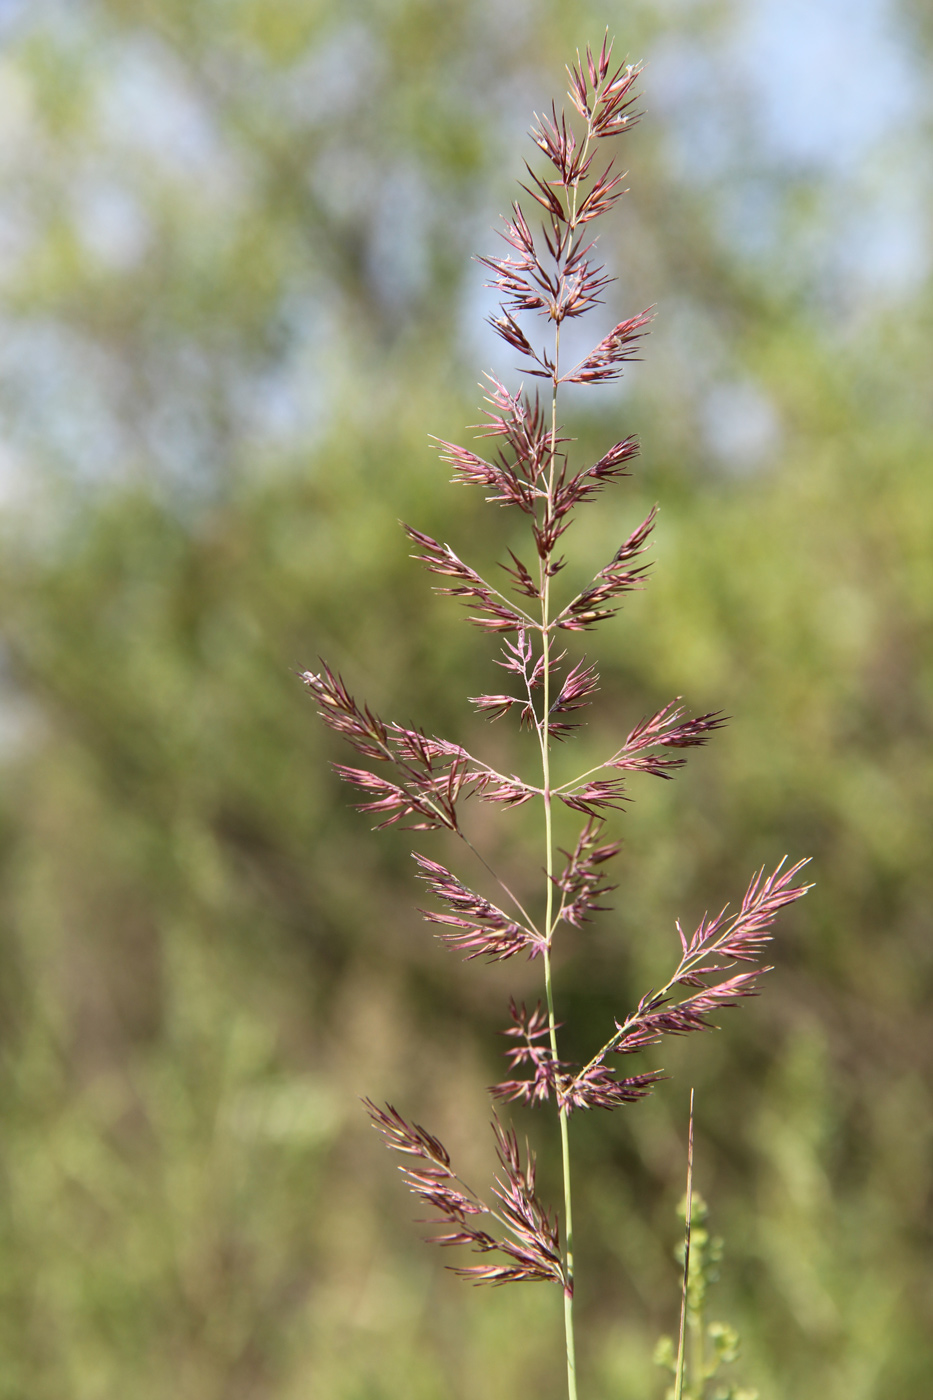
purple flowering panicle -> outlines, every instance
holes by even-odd
[[[437,445],[457,484],[481,487],[489,502],[525,516],[531,551],[525,559],[510,551],[500,590],[448,545],[406,525],[415,558],[442,581],[437,590],[462,601],[476,626],[499,635],[507,691],[473,697],[471,703],[491,721],[510,716],[536,737],[540,763],[534,780],[499,771],[458,744],[383,719],[355,700],[340,677],[327,667],[302,675],[325,722],[350,743],[366,766],[334,765],[361,792],[360,810],[416,830],[447,829],[478,855],[461,826],[461,806],[470,799],[512,807],[538,802],[543,816],[545,875],[538,906],[526,909],[481,854],[479,858],[500,889],[495,903],[428,855],[415,853],[418,872],[439,906],[422,912],[445,944],[464,957],[504,961],[523,953],[542,964],[544,1000],[531,1010],[511,1001],[506,1054],[510,1077],[490,1089],[496,1101],[555,1106],[560,1126],[564,1177],[564,1230],[537,1197],[533,1154],[521,1155],[514,1131],[492,1115],[499,1169],[488,1205],[459,1178],[441,1141],[391,1107],[365,1103],[386,1144],[406,1158],[403,1174],[410,1190],[431,1210],[437,1244],[470,1248],[495,1260],[455,1270],[476,1283],[555,1281],[564,1293],[569,1397],[576,1400],[572,1302],[573,1262],[568,1123],[573,1111],[631,1104],[651,1093],[659,1072],[619,1073],[619,1059],[656,1045],[665,1036],[709,1029],[718,1012],[756,994],[775,916],[807,890],[797,880],[803,862],[754,877],[738,910],[704,919],[689,939],[679,926],[680,960],[665,986],[647,993],[584,1065],[560,1059],[551,966],[552,944],[562,924],[578,929],[607,907],[607,868],[620,846],[603,838],[604,816],[627,801],[631,774],[673,777],[687,750],[704,744],[726,721],[720,711],[689,717],[677,699],[639,722],[603,761],[561,784],[551,778],[551,747],[569,738],[599,687],[599,675],[586,656],[571,662],[560,642],[565,633],[589,631],[614,616],[624,595],[644,586],[655,507],[585,587],[569,599],[560,595],[561,546],[576,510],[628,475],[639,446],[631,435],[613,444],[595,463],[571,468],[557,413],[561,385],[611,383],[635,357],[652,313],[644,310],[621,321],[575,364],[564,364],[560,329],[599,305],[611,280],[596,260],[591,225],[610,211],[625,190],[605,147],[635,126],[637,66],[614,66],[608,35],[597,54],[589,50],[568,69],[570,114],[553,104],[530,133],[546,168],[529,172],[522,189],[538,209],[535,229],[518,202],[504,221],[502,255],[481,259],[502,302],[491,323],[537,388],[513,391],[489,375],[484,422],[475,428],[484,453],[443,440]],[[555,801],[584,819],[572,851],[557,851],[552,827]]]

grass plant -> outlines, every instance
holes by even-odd
[[[502,302],[491,325],[545,392],[510,388],[490,374],[480,436],[492,444],[486,455],[444,440],[438,446],[457,484],[484,489],[490,503],[524,516],[532,549],[523,557],[510,550],[502,590],[458,556],[452,547],[406,525],[417,559],[445,581],[439,590],[464,602],[476,625],[502,640],[499,663],[509,677],[510,691],[473,697],[471,703],[491,721],[509,716],[536,739],[536,772],[523,775],[505,772],[454,742],[384,719],[356,698],[329,665],[302,675],[326,723],[352,745],[369,767],[337,765],[338,774],[362,791],[361,810],[421,832],[446,830],[461,840],[490,895],[473,888],[431,856],[415,851],[419,875],[440,906],[424,913],[446,945],[468,959],[534,958],[541,966],[543,999],[532,1008],[511,1000],[507,1030],[509,1076],[490,1090],[495,1105],[551,1106],[559,1123],[563,1184],[563,1222],[539,1197],[534,1156],[494,1106],[492,1124],[500,1170],[489,1192],[482,1195],[461,1178],[441,1140],[391,1106],[365,1101],[375,1125],[404,1160],[404,1179],[441,1228],[433,1242],[474,1250],[481,1262],[454,1267],[476,1285],[539,1281],[559,1289],[563,1297],[568,1398],[577,1398],[573,1305],[575,1268],[572,1205],[570,1119],[577,1111],[630,1105],[647,1096],[662,1075],[655,1068],[626,1072],[631,1058],[664,1039],[710,1028],[714,1014],[756,994],[775,915],[807,889],[796,881],[803,862],[754,874],[737,909],[704,917],[691,934],[677,924],[679,944],[670,977],[618,1018],[585,1064],[562,1058],[551,954],[559,934],[573,935],[606,906],[608,867],[621,845],[605,836],[605,822],[628,802],[632,777],[673,778],[687,750],[704,744],[726,721],[719,711],[690,717],[677,699],[638,721],[602,760],[565,779],[554,771],[554,747],[568,740],[599,686],[598,672],[585,656],[571,660],[563,643],[613,618],[624,595],[643,586],[656,506],[578,593],[562,589],[563,547],[576,511],[628,476],[639,446],[633,435],[614,442],[596,462],[571,466],[560,416],[563,386],[611,384],[635,356],[652,315],[646,309],[621,321],[580,359],[568,358],[565,325],[594,311],[612,280],[597,262],[592,224],[609,214],[623,193],[623,176],[605,150],[636,125],[637,65],[614,65],[608,35],[595,55],[590,49],[568,68],[570,108],[538,116],[531,137],[548,168],[543,174],[529,167],[524,192],[544,213],[540,232],[534,231],[518,201],[504,224],[505,254],[481,259]],[[462,809],[471,799],[513,810],[534,803],[540,810],[542,879],[535,902],[513,890],[463,826]],[[558,808],[577,822],[575,839],[562,851],[554,830]],[[689,1328],[691,1287],[688,1281],[684,1314]]]

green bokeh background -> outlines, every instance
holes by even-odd
[[[480,370],[509,367],[481,319],[492,308],[470,255],[495,249],[492,225],[513,196],[531,114],[562,90],[563,63],[610,25],[621,55],[646,56],[643,122],[626,146],[631,192],[601,237],[615,283],[603,326],[654,303],[659,316],[624,390],[593,391],[567,407],[584,459],[634,430],[644,443],[636,475],[583,514],[568,544],[568,575],[585,580],[657,499],[661,508],[651,585],[586,644],[603,686],[582,745],[599,746],[675,695],[734,719],[672,784],[644,780],[613,832],[623,840],[614,913],[567,942],[557,972],[568,1053],[591,1050],[676,955],[675,926],[739,896],[759,863],[810,854],[815,890],[781,924],[765,995],[707,1035],[650,1057],[671,1075],[649,1103],[574,1119],[581,1391],[586,1400],[661,1396],[652,1346],[677,1318],[676,1238],[689,1085],[697,1087],[697,1177],[727,1251],[713,1309],[742,1332],[736,1376],[769,1400],[926,1400],[933,1371],[933,919],[933,453],[929,15],[920,4],[867,6],[917,78],[891,122],[880,64],[812,113],[853,119],[845,162],[780,140],[741,59],[754,1],[603,5],[574,0],[36,0],[0,11],[0,532],[0,864],[0,1400],[495,1400],[562,1395],[561,1299],[542,1286],[472,1291],[443,1270],[356,1099],[386,1098],[442,1136],[468,1177],[486,1180],[494,1162],[484,1086],[498,1078],[506,1001],[539,996],[537,966],[461,966],[422,925],[405,833],[371,835],[327,765],[346,754],[319,725],[294,673],[324,655],[378,711],[522,763],[528,738],[481,726],[464,698],[498,686],[491,647],[409,560],[400,517],[486,568],[514,541],[512,519],[447,483],[427,434],[459,440],[478,415]],[[474,830],[529,887],[538,869],[524,816],[479,813]],[[895,208],[914,231],[914,257],[880,256],[871,219]],[[544,1194],[560,1195],[553,1123],[518,1113],[538,1147]],[[815,5],[845,53],[848,11]],[[439,835],[417,848],[459,862]]]

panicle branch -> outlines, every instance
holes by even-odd
[[[521,389],[514,396],[494,375],[485,374],[489,389],[485,400],[490,406],[485,412],[488,423],[475,425],[479,438],[500,437],[504,439],[506,449],[514,455],[514,467],[528,484],[543,486],[550,461],[552,445],[551,429],[537,393],[533,402]],[[561,443],[568,439],[558,437],[556,442]]]
[[[561,376],[560,383],[590,383],[609,382],[621,377],[625,364],[637,359],[637,352],[643,328],[652,320],[653,314],[650,310],[646,311],[616,325],[596,347],[567,374]]]
[[[704,918],[688,943],[678,925],[686,962],[690,963],[711,953],[738,961],[754,961],[771,940],[771,927],[779,910],[801,898],[813,886],[809,885],[794,886],[793,881],[809,860],[801,860],[785,871],[783,867],[786,861],[785,856],[772,873],[765,877],[763,866],[750,883],[739,910],[730,916],[727,905],[715,919]]]
[[[542,596],[540,584],[536,582],[526,565],[509,549],[509,554],[512,561],[512,566],[500,562],[500,567],[506,572],[512,581],[512,586],[515,591],[535,601],[540,601]]]
[[[527,1149],[526,1164],[523,1168],[515,1129],[504,1129],[495,1115],[492,1123],[502,1175],[497,1177],[493,1191],[500,1204],[495,1214],[512,1239],[501,1239],[492,1246],[512,1260],[512,1264],[458,1268],[455,1272],[477,1284],[490,1283],[494,1285],[520,1281],[554,1281],[568,1289],[571,1285],[566,1273],[560,1246],[557,1218],[544,1208],[536,1194],[536,1167],[534,1154]]]
[[[529,1152],[523,1168],[515,1130],[505,1130],[495,1117],[492,1124],[502,1176],[497,1177],[493,1191],[500,1205],[490,1208],[452,1169],[449,1154],[441,1142],[420,1125],[408,1123],[391,1104],[379,1109],[370,1099],[363,1100],[374,1126],[383,1134],[388,1147],[423,1164],[400,1168],[409,1190],[439,1214],[423,1223],[447,1225],[447,1233],[430,1237],[431,1242],[444,1246],[467,1244],[480,1254],[498,1251],[511,1263],[458,1268],[452,1271],[477,1283],[499,1284],[515,1281],[553,1281],[566,1285],[556,1217],[551,1217],[537,1198],[534,1155]],[[476,1216],[484,1216],[506,1233],[498,1238],[472,1223]]]
[[[622,594],[642,587],[647,566],[628,567],[631,561],[646,551],[657,513],[657,507],[653,507],[645,519],[619,548],[611,561],[596,576],[591,584],[565,607],[555,620],[554,627],[567,630],[589,630],[598,623],[615,615],[617,608],[605,606],[609,601]]]
[[[586,1066],[582,1076],[602,1066],[607,1054],[631,1054],[658,1043],[666,1035],[681,1035],[715,1026],[709,1017],[722,1009],[738,1005],[743,999],[758,994],[757,978],[771,968],[759,965],[753,970],[729,973],[736,962],[756,963],[770,940],[774,920],[779,910],[801,898],[812,886],[793,883],[807,861],[802,860],[784,871],[785,859],[766,877],[763,868],[753,877],[738,911],[730,915],[726,906],[714,919],[705,916],[689,941],[677,923],[682,951],[681,961],[668,983],[659,991],[644,995],[635,1011],[623,1023],[616,1022],[616,1032]],[[693,994],[676,999],[679,988],[697,988]]]
[[[425,565],[432,573],[456,579],[453,587],[436,589],[440,593],[465,599],[467,606],[478,615],[471,620],[486,630],[496,632],[518,631],[540,626],[522,610],[510,606],[500,593],[489,585],[469,566],[462,562],[448,545],[441,545],[429,536],[405,525],[407,535],[423,552],[413,556]]]
[[[483,896],[471,891],[443,866],[417,853],[412,853],[420,869],[420,878],[425,880],[437,898],[448,906],[450,913],[420,910],[427,921],[441,926],[440,938],[451,948],[464,951],[466,960],[484,955],[492,961],[504,961],[525,950],[532,958],[542,950],[544,941],[536,929],[510,918]]]
[[[599,819],[605,810],[620,810],[628,800],[624,780],[620,779],[595,779],[574,784],[554,790],[554,795],[558,797],[562,804],[593,819]]]
[[[708,740],[709,735],[726,725],[728,717],[719,712],[712,712],[681,722],[684,711],[677,700],[665,706],[653,716],[642,720],[629,734],[624,744],[608,762],[606,766],[621,770],[646,772],[664,778],[673,777],[672,770],[683,766],[686,759],[655,754],[652,749],[680,749],[703,746]]]
[[[559,1104],[568,1110],[600,1108],[610,1110],[636,1102],[648,1096],[656,1084],[665,1077],[659,1072],[652,1071],[619,1079],[610,1068],[601,1063],[595,1065],[588,1065],[574,1075],[568,1077],[561,1086]]]
[[[576,65],[569,65],[567,70],[570,81],[569,97],[578,112],[591,123],[594,133],[599,136],[617,135],[634,125],[642,114],[630,111],[637,97],[630,91],[641,71],[641,65],[621,64],[610,77],[613,42],[606,33],[598,58],[594,58],[589,45],[586,50],[586,70],[578,52]]]
[[[533,693],[540,688],[544,673],[544,655],[535,658],[531,641],[522,630],[516,642],[504,641],[503,652],[505,659],[496,663],[508,671],[521,677],[524,683],[525,695],[521,697],[500,694],[471,697],[471,702],[491,719],[496,719],[515,708],[519,710],[521,727],[537,728],[538,720]]]
[[[491,1087],[490,1092],[497,1099],[537,1106],[555,1097],[562,1112],[598,1107],[609,1109],[637,1101],[647,1095],[661,1076],[655,1072],[619,1079],[610,1068],[600,1062],[581,1069],[556,1058],[550,1045],[543,1043],[551,1029],[547,1014],[539,1004],[530,1015],[523,1003],[519,1008],[512,999],[510,1009],[513,1025],[501,1033],[515,1042],[506,1053],[510,1068],[526,1068],[531,1071],[527,1078],[506,1080]]]
[[[519,697],[495,694],[470,697],[470,703],[493,720],[500,718],[513,709],[518,708],[520,715],[520,726],[525,727],[534,728],[537,722],[533,704]]]
[[[571,731],[579,726],[570,722],[553,719],[553,716],[571,713],[587,706],[590,702],[590,698],[598,689],[599,675],[594,666],[587,666],[585,657],[566,675],[557,697],[551,706],[549,714],[548,730],[551,737],[560,740],[565,739]]]
[[[363,757],[393,765],[396,781],[363,769],[338,763],[333,766],[338,775],[371,795],[357,805],[360,810],[385,816],[379,827],[385,827],[411,816],[419,819],[407,824],[412,829],[433,829],[441,826],[459,832],[457,802],[468,793],[470,755],[457,745],[426,736],[423,732],[387,723],[367,707],[358,705],[341,679],[323,662],[321,673],[303,672],[300,678],[316,698],[321,716],[329,727],[347,739]]]
[[[540,654],[535,660],[531,639],[521,632],[515,644],[506,639],[503,644],[503,655],[505,659],[496,663],[505,669],[522,677],[529,692],[535,690],[541,686],[543,680],[545,665],[544,657]],[[563,657],[551,658],[551,665],[557,664]]]
[[[518,807],[535,798],[542,796],[542,789],[525,782],[517,775],[505,776],[488,767],[470,770],[467,775],[468,779],[475,784],[475,791],[482,801],[500,804],[504,807]]]
[[[431,1237],[431,1242],[446,1246],[469,1243],[483,1252],[496,1247],[494,1238],[471,1223],[472,1216],[493,1216],[489,1208],[452,1170],[449,1154],[441,1142],[420,1125],[408,1123],[390,1103],[381,1110],[367,1097],[362,1100],[374,1125],[383,1135],[389,1148],[405,1156],[414,1158],[424,1165],[400,1167],[408,1189],[440,1214],[423,1223],[448,1225],[448,1233]]]
[[[562,920],[578,929],[597,912],[605,912],[609,907],[596,902],[617,887],[605,882],[601,867],[621,851],[621,843],[615,842],[597,845],[603,829],[603,822],[590,818],[582,829],[573,853],[561,852],[568,860],[560,876],[555,878],[555,883],[562,895],[555,922]]]
[[[638,453],[638,441],[633,436],[616,444],[591,467],[583,469],[566,481],[566,473],[557,482],[554,493],[554,512],[559,519],[567,515],[579,504],[593,498],[602,487],[609,482],[628,476],[627,465]]]
[[[523,1002],[520,1006],[510,997],[509,1010],[513,1024],[500,1033],[514,1043],[505,1053],[510,1068],[531,1067],[531,1078],[522,1080],[508,1080],[491,1087],[490,1091],[494,1097],[504,1101],[521,1101],[531,1105],[546,1102],[555,1090],[558,1072],[566,1067],[554,1057],[548,1041],[550,1030],[548,1016],[540,1002],[530,1014]]]
[[[454,468],[453,484],[476,484],[492,490],[493,494],[486,497],[487,502],[503,505],[514,505],[527,514],[534,514],[539,493],[534,484],[537,472],[528,481],[521,462],[509,462],[501,452],[496,462],[490,462],[466,448],[438,439],[437,443],[441,460]]]

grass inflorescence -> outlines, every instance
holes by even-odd
[[[390,1106],[366,1102],[374,1124],[405,1161],[404,1178],[439,1227],[433,1242],[473,1250],[480,1262],[455,1266],[457,1273],[478,1284],[544,1281],[563,1293],[569,1400],[577,1395],[573,1320],[574,1262],[569,1122],[575,1111],[630,1105],[650,1094],[660,1075],[652,1069],[629,1072],[630,1058],[665,1038],[710,1028],[717,1012],[757,993],[775,916],[808,888],[796,881],[803,862],[754,874],[737,908],[706,916],[690,934],[679,925],[671,976],[619,1018],[584,1064],[561,1057],[551,951],[558,936],[601,913],[612,887],[607,872],[620,844],[605,837],[605,822],[628,800],[630,780],[642,774],[669,780],[685,762],[685,751],[704,744],[726,721],[720,712],[690,716],[677,699],[636,724],[597,765],[555,783],[551,763],[553,744],[568,740],[599,685],[595,664],[567,659],[566,634],[590,631],[613,617],[624,594],[643,587],[655,507],[581,590],[568,596],[562,588],[563,546],[576,512],[628,476],[639,445],[632,435],[611,444],[595,462],[572,466],[558,411],[564,385],[602,385],[617,380],[636,353],[653,313],[645,309],[621,321],[581,358],[569,364],[561,342],[562,327],[599,306],[611,280],[597,261],[592,225],[609,214],[625,189],[608,148],[636,126],[637,65],[614,65],[609,39],[568,68],[570,112],[552,106],[530,133],[546,170],[531,169],[522,188],[544,219],[534,231],[518,201],[504,222],[505,253],[481,259],[502,302],[491,324],[538,386],[536,393],[488,378],[482,451],[444,441],[438,445],[455,483],[481,487],[490,503],[524,516],[531,547],[525,558],[510,552],[502,591],[446,544],[406,526],[417,559],[444,581],[439,590],[463,602],[476,625],[499,638],[508,691],[471,697],[472,706],[493,721],[508,716],[537,736],[538,763],[535,773],[505,773],[457,743],[382,718],[356,699],[328,665],[302,675],[326,723],[348,741],[368,766],[337,765],[338,774],[362,791],[361,810],[421,832],[444,829],[460,838],[471,863],[478,860],[499,889],[495,903],[432,857],[416,851],[417,870],[438,905],[424,913],[445,944],[468,959],[536,958],[542,969],[542,999],[534,1008],[511,1000],[506,1034],[509,1076],[491,1089],[499,1171],[489,1190],[480,1194],[459,1175],[440,1139]],[[514,808],[536,803],[541,813],[544,876],[536,903],[518,898],[462,828],[461,809],[470,800]],[[559,1120],[564,1191],[562,1218],[539,1198],[534,1155],[500,1116],[501,1105],[514,1102],[552,1108]],[[572,850],[557,849],[554,816],[558,803],[581,823]]]

